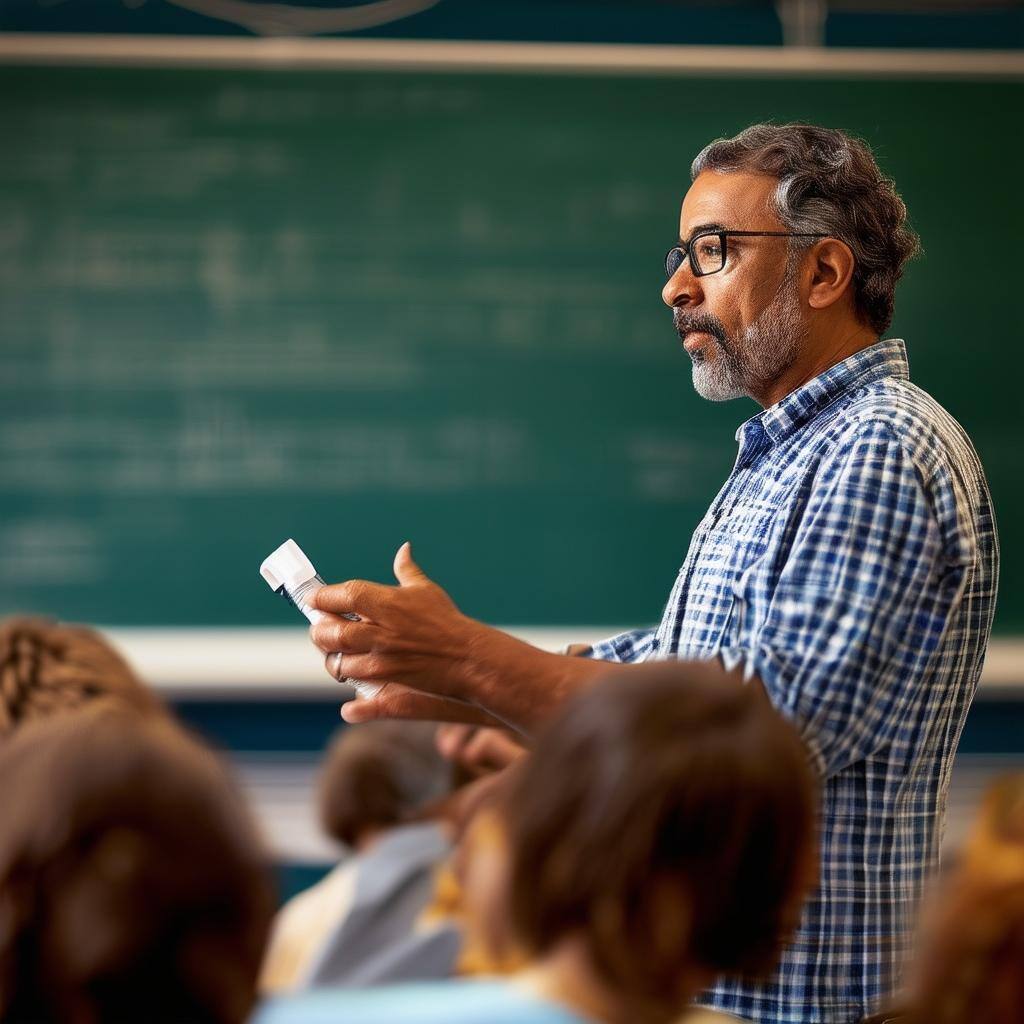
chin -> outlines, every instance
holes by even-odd
[[[734,381],[714,371],[714,365],[701,360],[701,362],[694,362],[692,378],[694,389],[699,396],[708,401],[717,402],[727,401],[747,396],[746,390]]]

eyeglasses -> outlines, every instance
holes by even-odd
[[[727,238],[734,236],[757,237],[829,237],[820,233],[806,233],[725,230],[699,232],[687,242],[682,242],[668,251],[665,258],[665,270],[669,280],[673,277],[688,256],[694,276],[704,276],[718,272],[724,268],[727,258]]]

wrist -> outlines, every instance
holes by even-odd
[[[460,625],[457,631],[457,645],[459,653],[453,666],[451,683],[452,695],[460,699],[484,707],[486,695],[490,692],[489,680],[500,657],[498,651],[507,634],[462,614]]]
[[[464,661],[460,682],[461,697],[501,719],[517,730],[528,732],[549,717],[569,698],[603,670],[603,663],[546,652],[497,629],[474,622],[467,645],[468,656]]]

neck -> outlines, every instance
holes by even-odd
[[[833,366],[865,348],[878,342],[879,336],[871,328],[859,323],[847,321],[841,324],[826,323],[808,339],[803,351],[789,368],[768,386],[763,394],[750,396],[767,409]]]
[[[361,854],[365,853],[375,846],[386,830],[374,827],[369,827],[360,832],[353,845],[353,849],[357,854]]]
[[[608,988],[595,971],[581,939],[570,935],[541,958],[531,961],[530,965],[515,976],[515,984],[542,998],[566,1007],[587,1019],[604,1024],[668,1024],[679,1017],[683,1011],[682,1007],[660,1013],[639,1013],[637,1007],[631,1005]],[[699,990],[700,984],[694,983],[694,995]]]

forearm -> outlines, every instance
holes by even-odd
[[[496,629],[476,624],[479,628],[470,633],[460,681],[460,696],[482,708],[521,732],[529,733],[557,711],[564,702],[609,670],[605,663],[584,658],[546,652]]]
[[[460,684],[460,696],[495,716],[519,731],[528,734],[550,717],[568,700],[600,678],[611,673],[622,675],[643,670],[643,664],[614,664],[583,657],[548,653],[495,629],[478,624],[467,644],[467,656]],[[727,671],[719,660],[685,661],[687,677],[698,679],[743,678],[740,670]]]

